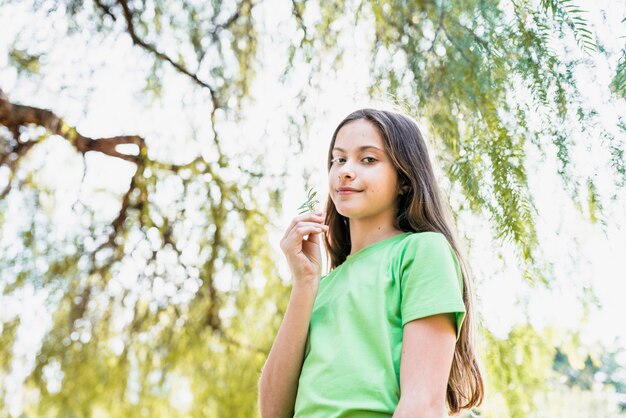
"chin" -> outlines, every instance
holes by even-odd
[[[358,208],[348,208],[344,207],[342,208],[336,207],[337,212],[342,216],[348,218],[354,219],[361,218],[363,215],[363,211]]]
[[[346,210],[345,208],[342,208],[335,206],[335,208],[338,214],[344,217],[348,218],[352,216],[352,214],[350,210]]]

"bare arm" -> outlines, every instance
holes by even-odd
[[[454,320],[454,314],[440,314],[414,320],[404,325],[400,373],[401,395],[398,406],[392,417],[396,418],[414,417],[427,418],[440,418],[444,415],[446,390],[454,353],[456,338]]]
[[[285,253],[293,278],[293,285],[288,306],[282,323],[260,377],[259,384],[259,411],[262,418],[272,418],[293,417],[299,378],[301,372],[307,335],[311,316],[320,281],[321,265],[321,252],[319,234],[328,229],[323,223],[323,217],[313,213],[308,213],[293,219],[281,241],[281,249]]]
[[[259,408],[261,417],[268,418],[293,417],[296,395],[298,387],[298,382],[302,366],[309,323],[317,289],[304,286],[294,286],[284,318],[267,360],[264,366],[259,383]]]

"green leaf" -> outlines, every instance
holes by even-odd
[[[307,193],[307,200],[297,209],[301,212],[298,213],[301,214],[309,212],[317,212],[316,204],[320,203],[319,202],[316,198],[317,192],[312,188],[311,187]]]

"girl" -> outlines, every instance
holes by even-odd
[[[473,343],[473,316],[469,278],[458,248],[447,208],[442,199],[430,162],[426,145],[416,123],[409,117],[392,112],[364,108],[347,116],[335,130],[328,153],[329,195],[325,216],[321,213],[307,213],[293,219],[280,243],[292,273],[293,283],[289,305],[259,380],[259,407],[262,418],[289,417],[446,417],[446,407],[452,414],[481,404],[484,390]],[[321,233],[330,259],[330,273],[321,276]]]

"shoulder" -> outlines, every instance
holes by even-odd
[[[445,235],[439,232],[428,231],[426,232],[418,232],[409,234],[401,241],[396,249],[394,258],[395,264],[398,268],[402,269],[416,263],[423,265],[426,263],[430,265],[450,264],[457,265],[458,261],[455,251]]]
[[[415,232],[408,234],[404,241],[416,242],[423,241],[428,242],[435,241],[439,241],[443,240],[443,241],[447,242],[447,239],[443,233],[434,231],[425,231],[423,232]]]
[[[397,251],[404,255],[416,255],[416,252],[437,252],[448,251],[452,248],[447,238],[443,233],[431,231],[424,232],[417,232],[409,234],[401,241]]]

